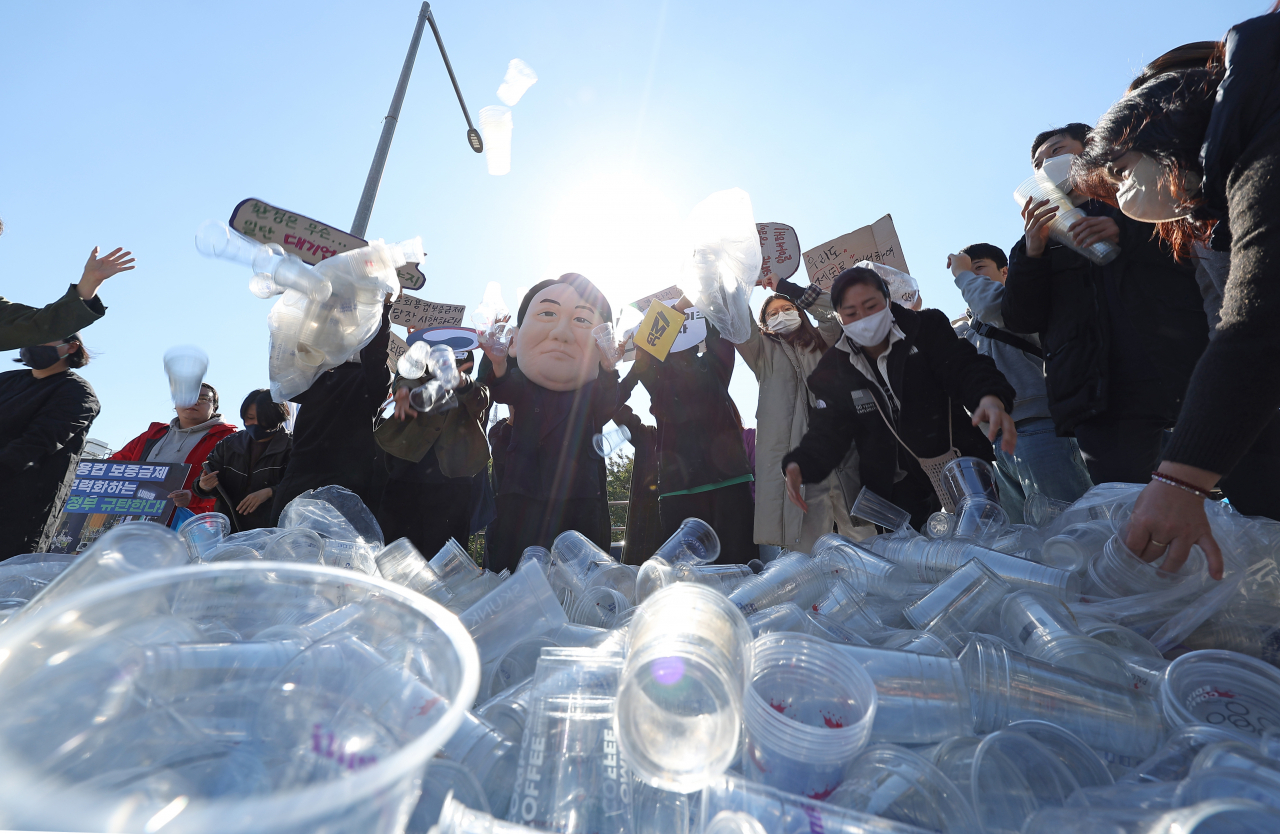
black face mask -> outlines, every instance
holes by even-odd
[[[36,370],[44,370],[54,365],[62,358],[59,354],[57,346],[41,345],[20,348],[19,360],[13,360]]]
[[[258,424],[254,424],[245,427],[245,431],[250,436],[251,440],[257,441],[270,439],[275,434],[283,427],[281,426],[269,430]]]

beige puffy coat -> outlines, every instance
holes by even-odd
[[[822,483],[806,485],[805,498],[811,509],[807,515],[787,499],[781,465],[784,454],[798,446],[808,426],[809,409],[816,402],[805,381],[823,355],[819,352],[799,350],[780,337],[763,333],[754,326],[749,340],[735,347],[759,382],[759,398],[756,413],[755,491],[756,499],[754,541],[809,553],[815,539],[831,530],[833,521],[846,536],[854,533],[848,513],[859,488],[857,449],[853,447],[843,464]],[[818,330],[828,345],[834,344],[843,332],[827,293],[823,293],[807,312],[818,322]],[[750,310],[737,312],[750,318]]]

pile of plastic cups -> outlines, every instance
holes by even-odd
[[[0,562],[0,828],[82,831],[197,832],[205,831],[634,834],[948,833],[971,834],[1280,832],[1280,610],[1280,525],[1207,505],[1227,565],[1223,580],[1209,580],[1201,553],[1176,573],[1140,561],[1122,545],[1137,487],[1102,484],[1070,506],[1033,495],[1019,524],[1010,523],[983,462],[961,459],[944,479],[957,512],[938,514],[918,533],[907,515],[880,496],[860,495],[854,513],[887,532],[859,543],[833,534],[752,570],[753,553],[723,553],[711,527],[690,518],[642,565],[623,565],[576,531],[526,551],[513,575],[489,573],[457,541],[424,555],[405,539],[388,543],[360,499],[335,486],[302,495],[285,509],[278,528],[235,532],[215,513],[192,518],[176,534],[156,524],[130,523],[109,531],[78,555],[32,554]]]

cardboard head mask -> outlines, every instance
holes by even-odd
[[[607,303],[586,279],[575,275],[565,275],[559,280],[534,291],[522,316],[510,349],[524,375],[534,383],[553,391],[573,391],[595,379],[600,370],[600,356],[591,332],[594,327],[610,319],[611,313]]]

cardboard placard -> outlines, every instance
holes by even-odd
[[[675,353],[700,346],[705,343],[707,323],[704,315],[695,307],[690,307],[685,313],[685,319],[675,340],[668,354]],[[633,336],[626,341],[623,354],[620,361],[627,362],[634,361],[636,346]]]
[[[774,276],[774,286],[780,281],[790,278],[798,270],[801,254],[797,235],[793,227],[780,223],[756,223],[759,234],[762,257],[762,265],[757,284],[762,284],[770,275]]]
[[[400,298],[393,303],[390,313],[390,322],[414,330],[428,327],[443,326],[461,326],[466,309],[465,305],[449,304],[424,300],[402,292]]]
[[[886,214],[872,224],[858,229],[805,252],[803,256],[810,283],[816,284],[826,291],[839,273],[863,260],[886,264],[902,271],[909,273],[891,216]]]
[[[309,265],[314,265],[328,257],[367,245],[367,241],[343,231],[307,217],[276,207],[256,198],[249,198],[238,204],[233,211],[229,223],[232,229],[252,239],[265,243],[275,243],[281,246],[287,254],[293,254]],[[425,286],[425,277],[417,264],[408,263],[397,270],[397,276],[403,288],[417,290]]]
[[[183,488],[191,464],[154,464],[138,462],[103,460],[82,460],[77,466],[71,492],[62,510],[63,515],[48,552],[61,553],[80,553],[106,531],[125,521],[139,520],[164,524],[175,507],[168,495]]]
[[[648,311],[636,332],[636,346],[652,355],[660,361],[664,361],[679,335],[684,318],[683,314],[655,299],[649,304]]]
[[[683,291],[676,285],[672,286],[651,294],[631,303],[629,306],[633,307],[643,313],[647,313],[650,304],[654,301],[671,302],[676,301],[683,295]]]
[[[398,359],[407,352],[408,346],[405,340],[400,338],[396,333],[391,332],[388,347],[387,364],[393,374],[398,372]]]

